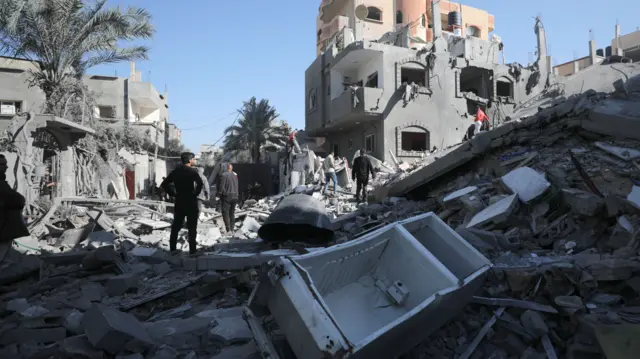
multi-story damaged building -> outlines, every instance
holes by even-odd
[[[325,137],[327,149],[349,158],[360,148],[364,148],[376,157],[391,162],[394,158],[405,160],[420,157],[434,148],[441,149],[460,142],[472,123],[477,106],[484,107],[494,127],[505,120],[519,105],[537,95],[553,82],[551,59],[547,56],[545,30],[538,20],[534,27],[537,38],[537,62],[526,67],[516,64],[504,64],[501,40],[496,36],[488,37],[494,26],[494,17],[484,11],[443,1],[429,3],[425,0],[365,0],[364,4],[350,0],[324,0],[320,7],[318,21],[318,49],[320,53],[305,73],[306,130],[312,137]]]
[[[62,185],[56,187],[53,195],[77,196],[74,172],[74,152],[73,145],[86,134],[92,134],[96,132],[86,124],[80,124],[50,115],[41,115],[46,100],[45,95],[38,87],[29,85],[29,72],[38,70],[36,63],[24,59],[5,57],[0,57],[0,125],[0,131],[11,130],[13,116],[23,112],[32,112],[37,115],[30,136],[37,136],[36,142],[50,144],[39,149],[38,155],[34,157],[35,164],[44,163],[51,167],[51,173]],[[94,118],[112,126],[122,126],[126,123],[133,129],[144,135],[160,148],[164,148],[169,139],[180,136],[180,130],[168,124],[168,92],[159,93],[151,83],[142,81],[141,72],[135,70],[135,65],[131,63],[131,72],[129,77],[94,75],[84,76],[83,80],[96,101],[96,108],[86,108],[87,119],[91,113]],[[127,169],[127,184],[130,198],[135,198],[136,194],[148,190],[154,180],[167,175],[167,165],[163,159],[154,159],[154,153],[133,153],[120,149],[120,156],[126,159],[130,165]],[[14,153],[7,156],[14,158]]]
[[[94,109],[86,109],[93,112],[94,117],[117,125],[127,121],[142,133],[147,134],[152,142],[157,142],[159,147],[165,148],[165,127],[169,118],[167,92],[160,94],[150,82],[143,82],[140,71],[135,71],[135,63],[130,63],[131,73],[129,77],[124,77],[97,75],[88,75],[84,77],[84,82],[95,97],[97,105]],[[45,94],[37,87],[29,86],[28,80],[29,70],[35,69],[35,65],[30,61],[14,58],[0,57],[0,83],[4,84],[0,87],[0,129],[6,128],[11,118],[18,112],[33,111],[40,114],[45,102]]]

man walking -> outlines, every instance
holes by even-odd
[[[23,196],[12,188],[6,181],[6,172],[8,168],[6,157],[0,154],[0,262],[13,241],[12,240],[30,235],[22,216],[22,211],[25,205],[26,200]]]
[[[352,179],[356,181],[357,185],[356,194],[356,200],[359,204],[361,201],[360,193],[362,192],[362,201],[366,202],[367,198],[366,188],[368,184],[369,178],[369,174],[371,174],[371,179],[375,178],[375,174],[371,162],[366,153],[365,149],[360,149],[360,155],[354,160],[352,172]]]
[[[233,171],[233,165],[229,163],[227,166],[227,171],[222,174],[220,181],[220,186],[218,190],[220,195],[222,214],[227,233],[233,233],[235,222],[235,208],[238,201],[239,194],[238,191],[238,180],[237,176]]]
[[[336,195],[337,182],[337,178],[335,170],[334,153],[332,150],[324,160],[323,167],[325,174],[325,183],[322,194],[325,194],[329,185],[329,181],[332,180],[333,182],[334,195]]]
[[[203,188],[199,195],[198,196],[198,206],[199,212],[202,212],[204,208],[204,203],[205,201],[209,201],[210,197],[210,187],[207,179],[204,174],[204,167],[198,167],[198,173],[203,183]]]
[[[186,216],[188,228],[189,254],[195,254],[197,245],[196,241],[197,233],[197,226],[199,214],[198,205],[198,196],[203,188],[203,182],[198,172],[194,167],[196,164],[194,153],[186,152],[181,155],[182,166],[173,170],[161,184],[162,189],[171,195],[175,198],[174,211],[174,218],[171,229],[170,240],[170,252],[175,253],[177,249],[177,240],[178,234],[184,224]],[[171,187],[174,183],[175,193]]]

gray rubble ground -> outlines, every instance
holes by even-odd
[[[432,154],[413,164],[400,163],[396,173],[383,163],[371,188],[395,188],[397,196],[386,196],[376,203],[356,204],[350,191],[342,190],[326,199],[319,194],[320,185],[299,186],[292,192],[309,194],[324,201],[335,232],[333,244],[353,240],[376,227],[432,211],[494,263],[489,280],[459,316],[403,357],[408,358],[604,358],[596,332],[600,326],[639,322],[640,265],[637,234],[640,230],[640,141],[622,139],[625,128],[595,128],[593,124],[611,118],[613,124],[630,123],[640,118],[640,102],[633,101],[633,84],[624,84],[612,94],[589,91],[564,101],[546,102],[545,107],[457,147]],[[260,350],[242,313],[261,265],[272,258],[314,250],[307,245],[289,242],[276,245],[262,242],[256,233],[283,195],[248,202],[238,211],[234,233],[223,233],[220,214],[203,212],[197,233],[201,252],[195,257],[171,256],[167,253],[171,214],[164,214],[164,205],[148,201],[125,203],[76,199],[60,206],[49,219],[31,228],[38,236],[19,239],[0,263],[0,358],[55,357],[92,358],[258,358]],[[279,348],[283,345],[275,323],[267,317],[259,320]],[[186,230],[179,237],[180,250],[187,251]],[[625,129],[630,134],[640,131],[636,127]]]

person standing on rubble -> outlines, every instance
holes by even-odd
[[[186,152],[181,155],[182,166],[173,170],[162,183],[160,187],[175,198],[174,211],[174,218],[171,229],[170,240],[170,252],[175,253],[177,249],[177,237],[184,224],[185,216],[187,220],[188,229],[189,253],[195,255],[197,245],[196,241],[197,233],[197,227],[199,215],[198,202],[198,197],[204,186],[203,182],[198,171],[194,168],[196,164],[195,155],[189,152]],[[171,187],[171,183],[175,185],[175,194]]]
[[[360,197],[360,193],[362,193],[362,201],[366,202],[367,198],[366,190],[369,180],[369,174],[371,174],[371,178],[374,179],[375,175],[373,166],[369,158],[366,153],[364,148],[360,150],[360,155],[356,158],[354,160],[352,171],[352,180],[355,180],[357,184],[356,195],[356,200],[359,204],[361,202]]]
[[[220,181],[220,186],[218,190],[220,197],[222,214],[227,233],[233,232],[235,223],[235,208],[238,201],[239,194],[238,185],[238,179],[237,175],[233,170],[233,165],[229,162],[227,165],[227,171],[222,174]]]
[[[333,182],[334,196],[336,195],[337,187],[337,177],[335,169],[334,153],[332,150],[325,159],[323,165],[325,176],[325,183],[322,194],[326,194],[327,189],[329,185],[329,181],[332,180]]]
[[[477,105],[476,114],[474,117],[474,124],[469,127],[465,136],[464,140],[471,140],[476,135],[481,132],[487,131],[490,129],[490,125],[488,117],[484,111],[481,106]]]
[[[205,175],[204,174],[204,167],[201,166],[197,169],[203,183],[203,188],[199,195],[198,196],[198,204],[199,212],[202,212],[204,208],[204,203],[205,201],[209,201],[210,197],[210,190],[211,190],[207,179]]]
[[[6,180],[6,172],[8,168],[5,156],[0,154],[0,246],[3,248],[10,246],[13,240],[30,235],[22,216],[22,211],[26,202],[25,198],[11,187]]]

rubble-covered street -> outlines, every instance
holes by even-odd
[[[378,203],[358,204],[347,190],[326,198],[320,195],[320,185],[295,188],[295,192],[305,192],[325,204],[335,235],[331,245],[352,241],[383,226],[427,212],[433,212],[494,264],[485,283],[461,313],[406,355],[411,358],[601,358],[605,350],[611,358],[621,358],[619,343],[634,339],[627,326],[639,322],[640,265],[637,234],[640,228],[640,142],[598,134],[582,128],[576,119],[584,118],[592,110],[619,100],[603,93],[587,92],[524,119],[509,132],[502,127],[485,135],[504,131],[500,140],[493,139],[479,152],[482,135],[470,143],[476,158],[412,189],[410,199],[388,196]],[[21,238],[5,251],[0,274],[2,314],[0,341],[2,358],[256,358],[288,358],[293,356],[272,317],[257,318],[246,305],[263,265],[278,257],[308,253],[319,250],[294,237],[272,242],[259,240],[258,231],[286,192],[276,197],[247,201],[237,214],[235,233],[222,233],[221,217],[214,209],[201,214],[198,231],[199,255],[170,255],[167,250],[172,204],[149,200],[132,201],[58,197],[46,215],[30,223],[31,237]],[[454,151],[403,177],[409,178],[455,155]],[[186,252],[186,229],[179,240]],[[535,120],[535,131],[522,130]],[[637,106],[638,102],[624,100],[624,106]],[[544,124],[540,119],[553,111]],[[387,180],[389,187],[398,181]]]

